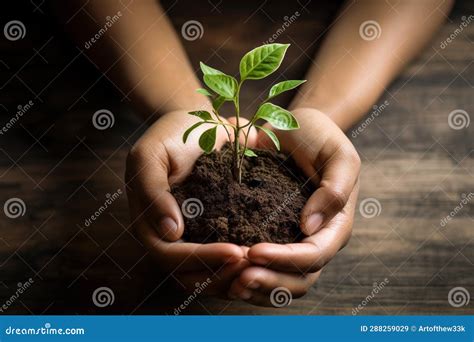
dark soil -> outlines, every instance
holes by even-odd
[[[231,152],[227,144],[222,150],[201,156],[197,161],[192,172],[184,182],[173,187],[172,191],[182,209],[185,225],[184,240],[198,243],[227,242],[248,246],[261,242],[286,243],[299,242],[303,237],[299,225],[300,212],[313,190],[311,184],[290,158],[270,151],[256,150],[258,157],[244,159],[241,185],[233,179],[231,171]]]

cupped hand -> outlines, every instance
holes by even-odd
[[[159,263],[161,269],[167,271],[188,290],[193,291],[196,283],[201,283],[211,277],[212,281],[206,289],[206,294],[221,295],[226,293],[231,282],[248,263],[244,257],[248,248],[244,248],[228,243],[197,244],[180,241],[184,228],[184,223],[180,208],[170,191],[170,185],[183,180],[190,173],[195,162],[202,152],[198,144],[200,133],[211,126],[204,124],[191,133],[186,144],[182,143],[182,136],[185,130],[199,120],[183,111],[176,111],[164,115],[148,129],[132,148],[127,159],[126,174],[127,193],[132,225],[141,241]],[[220,147],[225,143],[227,135],[223,129],[219,127],[215,146]]]
[[[281,286],[295,298],[303,296],[318,278],[322,269],[350,239],[358,190],[358,178],[360,166],[360,160],[356,151],[346,136],[325,114],[313,109],[303,108],[291,111],[299,121],[300,129],[292,131],[275,131],[280,141],[283,152],[292,156],[296,163],[318,187],[308,200],[301,213],[301,230],[307,237],[298,243],[282,245],[267,243],[256,244],[248,250],[248,261],[252,264],[245,268],[232,283],[228,294],[229,298],[240,298],[256,305],[271,306],[279,305],[277,296]],[[267,136],[260,131],[253,145],[259,148],[273,148],[273,144]]]

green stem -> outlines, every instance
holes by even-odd
[[[217,110],[213,110],[213,112],[215,115],[217,119],[223,126],[225,130],[228,137],[228,141],[230,142],[231,141],[231,137],[229,132],[226,126],[228,125],[232,127],[234,126],[232,124],[224,123]]]
[[[244,132],[245,139],[244,142],[244,148],[243,148],[241,157],[240,162],[239,168],[242,169],[243,162],[245,154],[245,150],[247,149],[248,140],[248,136],[249,136],[252,125],[250,125],[247,131],[247,133]],[[249,122],[250,123],[252,123],[253,120]]]
[[[237,173],[237,179],[240,185],[241,181],[241,175],[242,171],[243,161],[245,157],[245,151],[247,147],[248,141],[248,137],[250,133],[251,128],[254,123],[256,112],[252,117],[250,121],[246,124],[242,126],[239,125],[240,113],[239,102],[240,88],[242,84],[242,81],[240,81],[237,91],[235,101],[234,101],[236,109],[236,122],[235,139],[234,141],[236,154],[234,160],[235,163],[234,172],[235,170],[234,177]],[[240,145],[238,138],[241,130],[243,131],[245,138],[243,148],[241,153],[239,150]],[[268,97],[261,103],[259,107],[270,100],[273,97]],[[248,127],[247,133],[242,130]]]
[[[240,89],[243,81],[242,80],[239,82],[234,102],[236,113],[236,127],[234,131],[235,135],[234,136],[234,177],[241,185],[241,158],[239,148],[240,150],[239,137],[241,128],[240,125],[240,108],[239,101]]]

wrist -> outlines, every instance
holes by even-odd
[[[366,112],[370,107],[373,101],[365,101],[361,98],[351,98],[346,96],[342,96],[337,99],[329,96],[318,95],[297,99],[290,104],[289,109],[292,111],[302,108],[308,108],[316,110],[323,113],[323,114],[331,119],[341,130],[346,131],[356,123]]]

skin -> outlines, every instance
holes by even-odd
[[[429,41],[446,18],[454,2],[450,0],[422,0],[418,1],[404,0],[390,1],[366,0],[364,1],[347,1],[334,21],[306,76],[308,80],[295,97],[289,108],[308,107],[317,108],[332,118],[335,123],[343,130],[347,130],[366,114],[392,81],[409,61],[413,59]],[[363,40],[359,34],[359,28],[366,20],[374,20],[380,25],[381,33],[378,39],[370,41]]]
[[[302,243],[283,245],[264,243],[247,248],[227,243],[201,244],[187,243],[179,240],[185,228],[179,206],[169,191],[171,185],[184,180],[191,170],[195,161],[202,153],[197,142],[200,131],[191,133],[188,144],[182,144],[182,135],[187,127],[198,121],[183,111],[170,112],[153,124],[132,148],[127,161],[126,179],[132,222],[142,240],[163,268],[173,273],[184,286],[192,289],[195,283],[208,278],[213,279],[212,288],[206,289],[206,293],[233,298],[237,297],[259,305],[269,305],[268,293],[277,286],[286,286],[295,297],[303,295],[319,275],[319,271],[349,240],[358,188],[357,181],[360,163],[357,153],[341,130],[325,114],[313,109],[297,109],[292,112],[301,124],[299,135],[291,131],[277,133],[283,143],[281,151],[291,153],[298,165],[319,187],[302,210],[302,231],[308,236]],[[265,136],[252,131],[248,146],[262,148],[271,148],[271,143]],[[314,212],[323,212],[324,220],[318,224],[308,220]],[[226,133],[220,128],[216,146],[221,147],[226,141]],[[175,227],[167,222],[169,218],[177,223]],[[309,124],[316,119],[320,123],[316,126]],[[246,287],[252,288],[252,297]]]
[[[184,180],[201,154],[197,140],[205,125],[193,132],[186,145],[182,143],[182,133],[197,120],[186,113],[198,109],[211,109],[207,98],[194,92],[200,85],[175,32],[159,3],[151,0],[133,1],[127,8],[118,0],[56,1],[56,8],[66,27],[81,45],[97,32],[106,17],[120,10],[124,15],[86,53],[93,63],[97,65],[125,96],[135,104],[149,128],[132,148],[127,159],[126,182],[132,224],[140,238],[163,270],[170,272],[185,289],[193,290],[196,282],[202,282],[209,277],[212,281],[205,294],[230,298],[239,298],[255,305],[271,306],[269,295],[275,287],[283,286],[289,289],[295,298],[304,295],[317,279],[322,269],[347,243],[351,234],[358,191],[360,160],[354,148],[342,131],[348,129],[364,115],[402,68],[420,51],[443,21],[454,2],[441,0],[407,1],[351,1],[346,4],[331,27],[306,77],[307,81],[289,106],[302,127],[295,131],[276,131],[283,151],[292,155],[298,165],[319,187],[307,202],[301,213],[301,230],[307,236],[301,243],[284,245],[261,243],[248,248],[227,243],[199,244],[180,241],[185,228],[179,206],[169,191],[172,184]],[[383,30],[377,41],[364,41],[359,35],[360,24],[368,19],[377,21]],[[249,147],[273,148],[265,135],[252,130],[249,140]],[[218,149],[226,140],[226,134],[220,128],[216,145]]]

